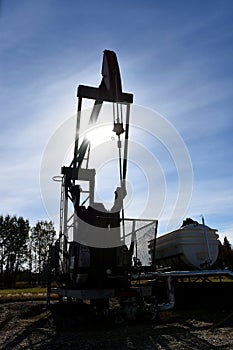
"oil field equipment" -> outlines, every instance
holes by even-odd
[[[101,308],[108,309],[109,298],[115,297],[119,298],[121,309],[121,315],[126,318],[134,318],[137,313],[145,313],[152,319],[156,317],[158,310],[166,310],[174,307],[174,297],[171,276],[165,276],[165,283],[167,287],[167,296],[161,304],[157,301],[154,284],[149,281],[154,266],[143,266],[135,255],[135,242],[138,232],[149,230],[154,230],[154,239],[156,236],[158,223],[157,219],[126,218],[124,211],[124,200],[127,195],[126,181],[130,122],[130,107],[133,102],[133,94],[122,92],[121,76],[116,54],[112,51],[106,49],[103,56],[102,71],[102,80],[98,88],[83,85],[79,85],[77,94],[78,98],[78,108],[73,159],[69,166],[63,166],[61,170],[60,233],[55,245],[50,248],[48,287],[48,302],[50,292],[58,294],[62,298],[68,298],[76,300],[89,300]],[[118,170],[112,168],[112,172],[119,172],[119,185],[111,190],[114,197],[112,208],[107,210],[103,203],[95,201],[95,181],[97,169],[90,167],[92,154],[96,159],[99,155],[91,148],[91,133],[99,133],[98,138],[106,132],[105,126],[111,122],[110,131],[114,133],[113,137],[118,159],[117,164]],[[94,107],[90,110],[82,110],[83,99],[94,100]],[[101,122],[101,115],[104,104],[111,105],[107,119]],[[51,274],[58,284],[58,288],[50,288]],[[108,151],[106,149],[102,151],[102,157]]]

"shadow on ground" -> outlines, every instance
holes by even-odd
[[[175,310],[170,313],[161,314],[161,319],[153,323],[138,321],[120,325],[115,325],[109,318],[105,319],[96,316],[90,305],[84,305],[53,302],[49,311],[44,302],[33,302],[10,303],[0,305],[0,348],[4,350],[13,349],[82,349],[107,349],[111,350],[132,349],[154,349],[158,350],[183,349],[201,350],[216,349],[222,349],[229,350],[233,348],[233,307],[227,308],[221,306],[197,307],[184,310]]]

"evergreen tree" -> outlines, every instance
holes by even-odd
[[[226,236],[225,235],[221,251],[221,258],[223,262],[225,267],[233,271],[233,251],[230,243]]]
[[[226,236],[224,237],[223,246],[226,250],[231,251],[232,250],[231,245],[229,241]]]

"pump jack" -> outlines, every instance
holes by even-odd
[[[138,309],[147,310],[154,319],[159,308],[154,293],[154,288],[149,282],[143,285],[131,284],[134,278],[138,280],[139,276],[146,275],[146,267],[141,266],[137,258],[133,257],[135,248],[134,244],[138,231],[153,228],[156,236],[158,221],[154,219],[133,219],[125,218],[124,209],[124,199],[127,195],[126,184],[130,116],[130,107],[133,102],[133,94],[122,92],[121,76],[116,54],[112,51],[105,50],[103,55],[102,72],[102,80],[98,88],[83,85],[79,85],[77,94],[78,100],[78,105],[76,131],[73,160],[68,167],[63,166],[61,170],[62,175],[60,213],[60,230],[59,237],[54,246],[50,248],[49,271],[53,273],[59,284],[59,288],[51,288],[48,284],[48,301],[51,290],[62,298],[66,297],[77,300],[89,299],[93,302],[108,308],[108,299],[114,297],[118,297],[126,316],[135,315]],[[95,179],[96,169],[89,169],[89,159],[91,155],[91,146],[86,133],[81,135],[80,126],[82,115],[82,99],[94,100],[94,105],[90,114],[88,126],[92,127],[97,123],[104,103],[112,103],[113,107],[113,131],[116,135],[119,158],[119,185],[115,190],[115,199],[111,210],[106,210],[103,204],[95,202]],[[174,305],[173,300],[172,288],[169,281],[169,305],[165,306],[165,310]],[[83,190],[79,183],[84,183],[88,185],[88,190]],[[125,225],[126,221],[131,227],[127,235]],[[125,237],[132,237],[128,248]],[[74,208],[70,215],[70,207]],[[153,271],[153,265],[148,268]]]

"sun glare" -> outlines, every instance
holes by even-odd
[[[87,133],[86,136],[88,140],[89,140],[91,144],[91,148],[94,148],[108,141],[112,140],[112,139],[114,136],[115,135],[112,130],[113,129],[112,125],[105,125],[107,126],[103,126],[95,128]]]

